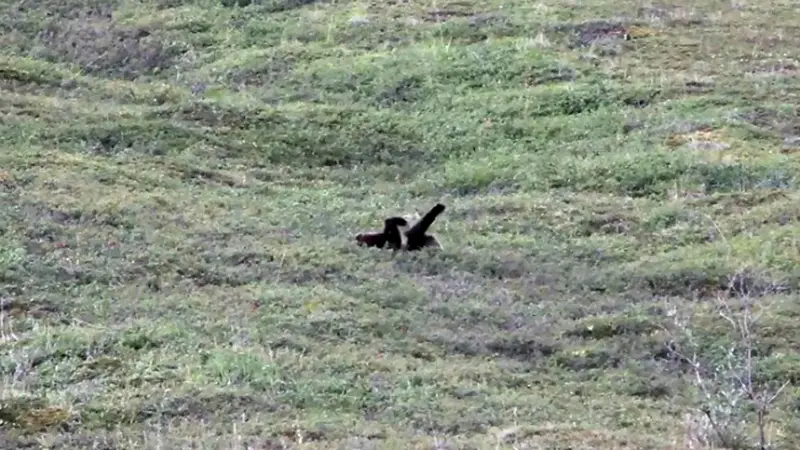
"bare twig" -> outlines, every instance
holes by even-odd
[[[788,380],[772,393],[768,386],[759,386],[754,379],[755,367],[754,349],[756,340],[754,333],[754,327],[760,316],[753,313],[753,301],[741,277],[743,272],[731,278],[727,293],[718,295],[716,300],[719,308],[719,316],[730,324],[731,331],[735,334],[736,340],[727,351],[726,361],[721,366],[715,363],[699,361],[697,350],[699,346],[688,324],[679,317],[675,309],[673,313],[675,328],[683,334],[684,341],[693,350],[690,357],[672,343],[669,347],[669,352],[678,360],[689,365],[693,374],[693,380],[703,398],[703,404],[700,408],[720,442],[727,448],[741,448],[733,439],[733,428],[732,419],[737,416],[742,417],[745,412],[738,403],[744,399],[756,409],[756,423],[758,430],[758,449],[765,450],[769,448],[769,442],[766,431],[767,425],[767,417],[774,403],[789,384]],[[738,309],[732,307],[728,295],[733,294],[740,302]]]

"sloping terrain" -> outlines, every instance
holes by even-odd
[[[759,389],[790,383],[770,406],[765,435],[778,448],[790,448],[798,439],[799,326],[800,146],[800,19],[795,1],[463,1],[163,0],[3,1],[0,16],[0,376],[0,448],[621,449],[743,448],[759,439],[756,412],[742,391],[742,373]],[[448,206],[431,230],[444,242],[444,251],[398,254],[355,246],[358,231],[379,228],[387,215],[426,210],[438,201]],[[688,360],[696,353],[703,369],[693,370]]]

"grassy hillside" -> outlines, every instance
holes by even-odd
[[[767,409],[765,436],[777,448],[790,448],[800,436],[799,354],[800,118],[800,22],[796,2],[575,0],[396,1],[230,0],[48,0],[5,2],[0,6],[0,360],[0,448],[405,449],[623,449],[745,448],[758,440],[757,412],[740,381],[758,391],[790,383]],[[378,228],[387,215],[426,210],[438,201],[449,207],[433,227],[445,251],[399,254],[354,246],[356,232]]]

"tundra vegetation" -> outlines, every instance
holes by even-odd
[[[492,0],[469,1],[157,0],[14,0],[0,4],[0,448],[405,449],[614,449],[789,448],[798,440],[799,302],[800,170],[800,21],[796,1]],[[379,228],[386,217],[424,210],[438,201],[448,206],[433,228],[445,250],[395,253],[356,246],[354,233]]]

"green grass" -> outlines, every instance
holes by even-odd
[[[715,299],[734,277],[744,278],[760,314],[756,380],[762,385],[800,378],[799,244],[800,95],[800,21],[794,2],[696,2],[572,1],[319,2],[292,0],[256,0],[244,7],[207,0],[74,1],[4,2],[0,22],[0,290],[3,306],[0,352],[0,446],[5,448],[514,449],[681,449],[700,397],[692,373],[664,351],[669,341],[684,342],[670,312],[695,313],[691,328],[700,353],[712,366],[738,338],[715,311]],[[433,230],[445,245],[444,251],[400,254],[356,247],[354,234],[379,227],[386,216],[428,209],[438,201],[448,205]],[[800,438],[796,418],[800,391],[790,385],[771,410],[769,436],[780,449]]]

